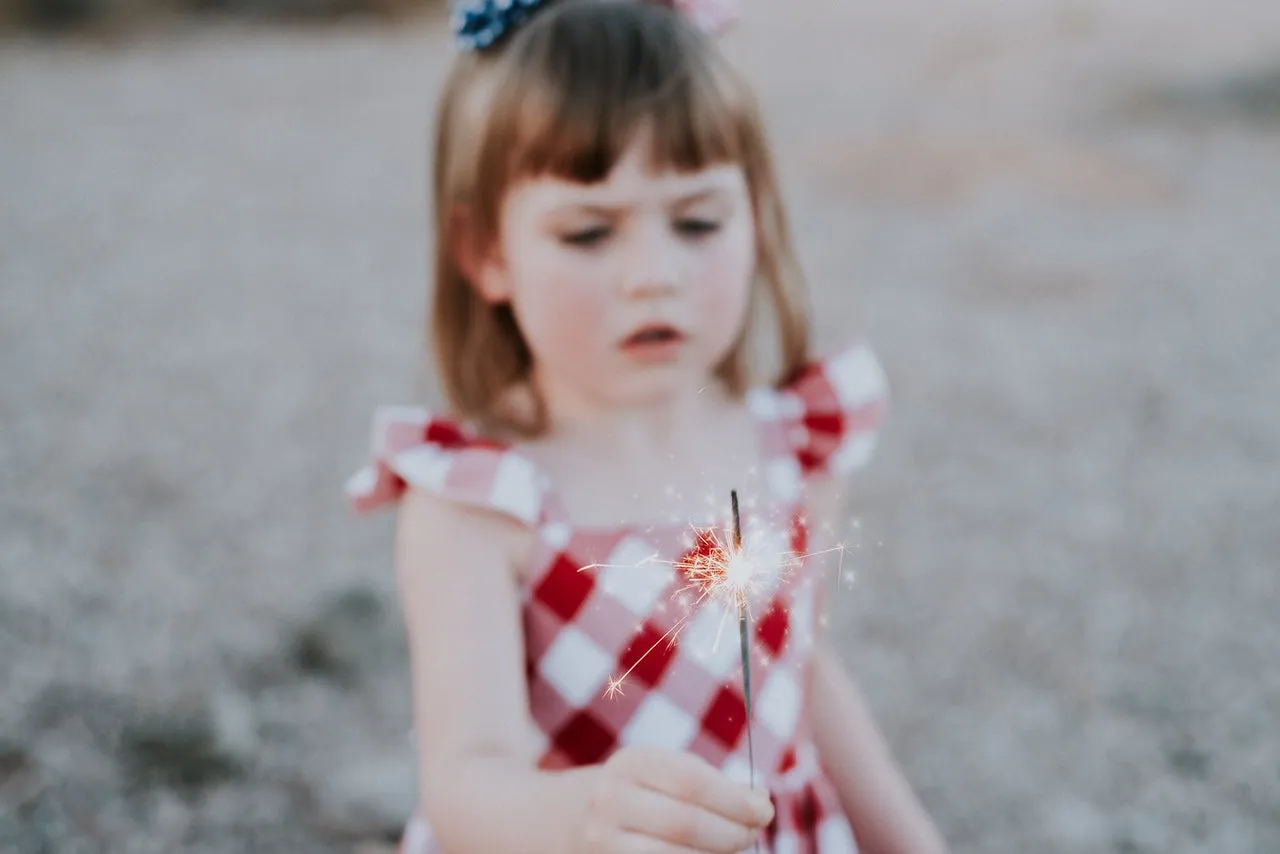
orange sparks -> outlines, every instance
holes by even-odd
[[[672,568],[688,581],[667,598],[683,607],[686,611],[667,632],[636,658],[623,674],[608,678],[605,694],[610,699],[623,694],[625,681],[661,643],[675,644],[681,632],[707,599],[720,602],[726,611],[725,617],[749,612],[752,599],[774,587],[810,558],[832,552],[839,552],[841,565],[847,545],[843,543],[822,551],[800,554],[793,553],[786,540],[760,526],[754,526],[737,549],[733,547],[734,536],[731,530],[725,532],[693,526],[693,547],[675,561],[664,560],[653,554],[631,565],[595,563],[581,567],[579,571],[618,569],[638,571],[658,565]]]

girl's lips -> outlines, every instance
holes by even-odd
[[[680,351],[686,340],[684,334],[674,327],[666,325],[652,325],[641,328],[623,340],[622,349],[629,357],[645,363],[658,363],[671,361],[678,357]]]
[[[640,328],[624,340],[624,347],[630,347],[640,345],[652,345],[683,341],[685,335],[673,326],[656,324]]]

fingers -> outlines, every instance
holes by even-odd
[[[735,782],[706,761],[692,753],[636,750],[627,755],[628,771],[637,784],[654,790],[674,800],[703,808],[733,822],[749,827],[762,827],[773,819],[773,806],[767,794]]]
[[[620,811],[626,818],[621,829],[629,832],[640,833],[674,846],[680,851],[689,850],[722,854],[735,854],[751,847],[759,830],[754,820],[749,824],[732,820],[720,814],[690,803],[682,802],[650,788],[633,787],[627,790],[627,805]]]

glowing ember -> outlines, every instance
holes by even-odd
[[[730,587],[737,590],[744,590],[748,587],[758,571],[758,566],[743,553],[735,553],[730,555],[724,566],[724,581]]]
[[[736,611],[748,609],[753,598],[778,584],[786,574],[801,564],[803,557],[794,554],[784,539],[761,527],[741,541],[738,548],[734,548],[720,538],[715,531],[700,531],[694,548],[675,566],[691,581],[688,587],[698,591],[698,603],[707,598],[718,600],[729,609]]]
[[[752,601],[776,588],[790,572],[801,567],[806,559],[834,551],[841,553],[841,567],[837,569],[837,578],[842,574],[845,543],[819,553],[797,554],[792,551],[789,538],[767,525],[755,525],[743,536],[734,494],[734,521],[723,530],[692,528],[687,553],[677,561],[666,561],[652,555],[632,565],[592,564],[581,567],[579,571],[614,569],[641,571],[656,564],[673,568],[688,581],[668,598],[685,613],[619,676],[609,678],[605,693],[612,698],[622,693],[626,679],[659,645],[676,643],[681,632],[703,603],[710,599],[723,605],[725,618],[716,634],[713,648],[718,648],[725,624],[732,615],[738,617],[740,632],[748,631]],[[749,663],[744,653],[744,676],[749,675]],[[657,605],[659,611],[665,611],[668,601]]]

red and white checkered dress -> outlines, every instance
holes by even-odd
[[[736,616],[712,599],[692,607],[676,563],[702,540],[687,523],[641,529],[581,527],[565,517],[550,480],[518,452],[475,435],[465,426],[415,408],[383,408],[374,420],[374,462],[352,479],[348,489],[358,509],[368,510],[394,502],[407,487],[430,490],[467,504],[499,510],[537,529],[539,551],[522,592],[530,712],[545,740],[540,766],[553,770],[600,762],[621,745],[651,745],[692,751],[739,779],[748,780],[746,720]],[[773,793],[777,817],[764,835],[770,853],[853,854],[857,844],[813,744],[805,699],[819,586],[807,561],[799,561],[753,604],[752,673],[755,780]],[[744,496],[743,529],[778,531],[797,556],[807,551],[802,488],[806,477],[822,472],[847,473],[864,463],[873,449],[887,400],[885,376],[870,349],[858,344],[812,365],[786,389],[755,388],[747,398],[760,427],[766,458],[760,461],[771,496]],[[403,854],[436,854],[439,850],[425,821],[418,817],[409,822],[402,845]],[[621,693],[610,696],[609,680],[629,671]],[[657,643],[680,620],[686,621],[673,644]],[[592,563],[606,568],[579,571]]]

